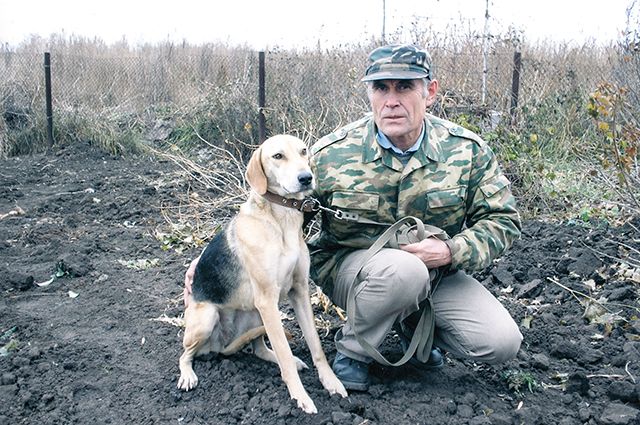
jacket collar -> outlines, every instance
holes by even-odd
[[[362,159],[363,163],[369,163],[381,159],[384,164],[398,171],[403,169],[401,162],[390,152],[379,145],[376,140],[377,128],[372,116],[364,129],[363,140],[363,150]],[[430,162],[444,162],[444,157],[440,140],[433,126],[427,117],[423,121],[425,128],[423,140],[418,150],[414,154],[410,163],[417,159],[421,167]]]

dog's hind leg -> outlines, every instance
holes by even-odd
[[[188,391],[196,387],[198,383],[198,379],[192,367],[193,359],[199,353],[202,348],[206,349],[212,332],[219,319],[219,313],[218,309],[214,304],[207,302],[195,302],[192,300],[185,312],[185,333],[183,339],[183,343],[184,351],[179,361],[180,375],[177,386],[181,389]]]
[[[252,341],[252,345],[254,353],[258,358],[277,364],[278,362],[275,353],[271,349],[267,347],[263,335],[261,338],[257,338]],[[309,369],[306,363],[296,356],[293,356],[296,365],[296,369],[300,371],[304,369]]]

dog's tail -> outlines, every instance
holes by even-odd
[[[226,356],[233,354],[237,352],[241,349],[247,344],[253,340],[267,333],[264,326],[260,326],[248,330],[233,341],[219,353]]]

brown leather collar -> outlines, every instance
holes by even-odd
[[[318,211],[320,205],[319,201],[313,198],[307,197],[301,200],[297,199],[292,199],[281,196],[268,191],[262,195],[264,198],[273,203],[304,212],[311,212]]]

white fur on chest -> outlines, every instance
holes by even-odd
[[[292,287],[294,280],[306,279],[306,272],[309,266],[308,251],[301,234],[302,214],[296,211],[282,207],[275,208],[269,214],[263,215],[254,210],[255,206],[249,205],[244,208],[252,208],[251,232],[236,226],[237,244],[252,244],[252,249],[244,249],[235,244],[230,247],[240,258],[241,262],[249,268],[253,267],[254,274],[249,270],[244,270],[239,278],[244,281],[233,295],[233,299],[226,305],[243,310],[249,310],[255,308],[254,300],[255,292],[260,290],[277,291],[280,300],[284,300]],[[261,251],[259,256],[251,255],[257,250]],[[234,224],[241,226],[242,219]],[[260,217],[259,221],[254,218]]]

